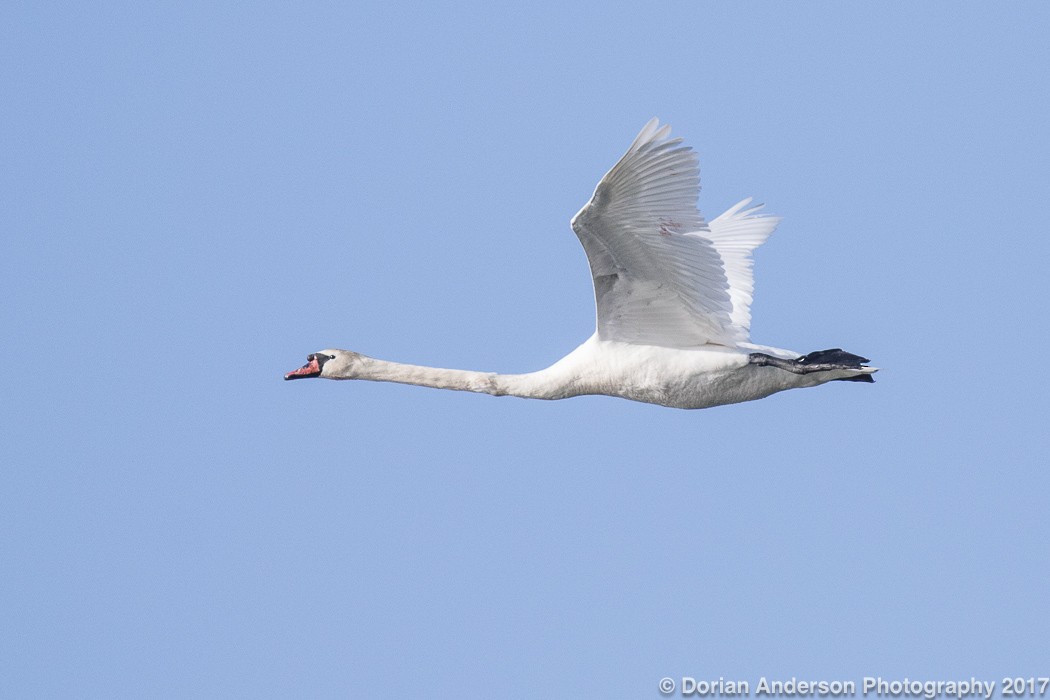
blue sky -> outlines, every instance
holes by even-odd
[[[516,4],[8,3],[0,11],[0,282],[5,386],[0,411],[0,695],[7,697],[658,697],[659,678],[986,678],[1047,675],[1049,447],[1046,426],[1048,107],[1047,4],[686,2],[640,5],[585,2]],[[840,345],[884,368],[874,386],[840,383],[745,404],[689,413],[596,396],[548,403],[367,383],[280,380],[310,352],[332,346],[420,364],[515,372],[544,368],[592,333],[593,305],[585,257],[567,222],[645,122],[655,114],[699,150],[708,217],[751,195],[785,220],[757,256],[753,340],[805,352]]]

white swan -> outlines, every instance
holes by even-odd
[[[873,381],[867,359],[835,349],[802,355],[791,351],[754,345],[749,342],[750,310],[753,289],[751,251],[767,239],[780,219],[756,214],[748,198],[707,223],[695,206],[700,187],[697,155],[654,118],[644,127],[620,161],[602,178],[592,197],[571,222],[586,252],[593,277],[597,316],[597,331],[579,347],[546,370],[516,375],[434,368],[383,361],[345,350],[325,350],[309,355],[307,365],[285,375],[285,380],[311,377],[386,381],[491,394],[546,399],[601,394],[678,408],[702,408],[757,399],[787,389],[813,386],[834,380]]]

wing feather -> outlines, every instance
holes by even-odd
[[[734,324],[749,334],[751,316],[750,311],[754,288],[752,251],[767,240],[781,220],[778,216],[755,215],[764,205],[749,206],[752,200],[748,198],[738,203],[710,222],[708,237],[714,244],[722,259],[730,287],[729,292],[733,307],[731,319]]]

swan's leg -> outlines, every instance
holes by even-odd
[[[859,369],[869,360],[865,358],[845,352],[840,349],[831,349],[822,351],[817,351],[793,360],[787,360],[775,357],[762,353],[750,353],[749,358],[749,363],[761,366],[771,366],[797,374],[802,374],[841,369]],[[874,382],[870,375],[866,374],[847,378],[847,380],[855,381]]]

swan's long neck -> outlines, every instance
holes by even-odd
[[[548,370],[525,374],[508,375],[467,370],[447,369],[399,363],[359,355],[349,371],[336,374],[333,378],[392,382],[436,388],[484,393],[496,396],[510,395],[528,398],[555,399],[564,398],[575,393]]]

